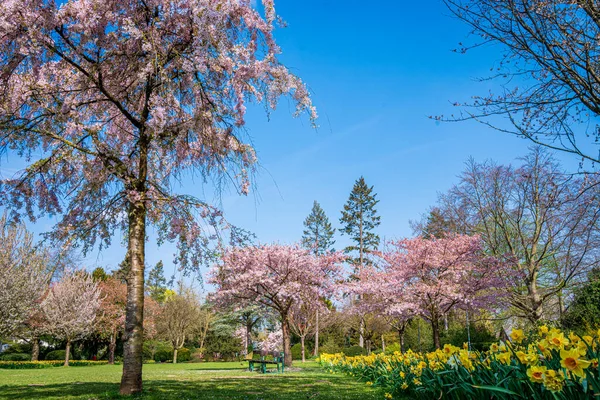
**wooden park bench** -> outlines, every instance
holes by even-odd
[[[276,365],[277,373],[284,373],[284,353],[280,353],[280,355],[274,357],[272,361],[266,360],[263,355],[260,360],[248,359],[249,365],[249,371],[254,371],[256,365],[261,373],[267,373],[267,364],[272,364]]]

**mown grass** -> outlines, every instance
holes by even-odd
[[[330,374],[321,369],[316,362],[295,363],[295,370],[281,374],[270,373],[262,374],[247,371],[247,363],[233,362],[215,363],[149,364],[144,366],[144,392],[134,398],[141,399],[237,399],[250,400],[275,399],[279,400],[304,399],[367,399],[383,399],[383,393],[351,378],[340,374]],[[119,399],[118,389],[122,368],[119,364],[84,367],[61,367],[33,370],[0,370],[0,399]]]

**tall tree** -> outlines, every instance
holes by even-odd
[[[508,300],[513,307],[513,314],[534,323],[548,316],[544,306],[558,298],[559,306],[572,285],[585,279],[586,273],[600,264],[600,237],[597,227],[600,220],[600,192],[597,187],[583,190],[587,185],[586,181],[564,171],[549,152],[538,146],[532,149],[519,166],[499,165],[491,161],[481,163],[470,160],[458,184],[440,196],[439,206],[444,217],[461,233],[480,236],[488,252],[497,257],[508,257],[511,269],[518,272],[510,289],[511,295]]]
[[[380,239],[373,231],[376,227],[380,225],[380,216],[377,216],[375,207],[380,200],[376,200],[376,193],[373,193],[373,186],[369,187],[362,176],[355,183],[351,192],[348,200],[344,207],[340,221],[343,226],[341,233],[349,235],[354,244],[345,248],[345,252],[349,254],[358,252],[358,256],[350,260],[354,267],[354,276],[366,265],[371,263],[367,256],[377,250]],[[364,321],[361,317],[360,326],[360,332],[359,345],[364,348]]]
[[[167,281],[164,275],[164,268],[162,260],[161,260],[151,269],[148,275],[147,285],[147,291],[149,296],[154,300],[160,303],[164,302],[165,298],[165,293],[167,289]]]
[[[224,305],[242,305],[258,304],[271,309],[278,314],[283,334],[283,346],[286,365],[291,366],[292,362],[291,350],[290,317],[293,307],[306,299],[315,299],[332,293],[334,280],[341,270],[340,264],[343,258],[341,254],[336,252],[316,257],[311,251],[295,246],[273,245],[253,246],[255,247],[231,248],[223,255],[223,264],[213,267],[209,282],[217,286],[217,290],[213,298],[215,302]]]
[[[600,156],[596,147],[600,134],[597,118],[600,114],[600,75],[598,71],[597,55],[600,50],[600,44],[596,37],[600,34],[600,5],[597,1],[529,0],[444,0],[450,10],[471,28],[476,42],[464,45],[463,52],[483,44],[495,43],[503,52],[500,64],[494,68],[495,73],[491,78],[499,83],[498,93],[492,90],[488,95],[473,96],[474,102],[467,104],[456,103],[462,110],[461,115],[450,119],[474,119],[504,132],[508,132],[548,147],[568,152],[593,163],[600,163]],[[505,116],[507,123],[499,123],[498,115]]]
[[[307,217],[304,222],[305,229],[302,238],[302,245],[306,248],[313,250],[316,255],[321,255],[333,250],[333,246],[335,242],[333,238],[335,231],[320,204],[315,199],[311,212]]]
[[[148,225],[157,226],[158,242],[171,241],[178,244],[178,264],[183,268],[200,266],[213,253],[206,250],[213,233],[202,220],[219,230],[223,213],[199,198],[177,192],[184,176],[197,175],[213,178],[218,186],[231,181],[242,194],[249,192],[249,177],[257,160],[254,149],[242,139],[247,103],[257,101],[274,110],[280,97],[290,95],[298,114],[307,112],[313,119],[317,117],[304,84],[277,60],[280,50],[273,37],[276,18],[273,0],[262,0],[262,9],[246,1],[194,0],[131,0],[123,1],[83,0],[47,1],[12,0],[0,2],[0,93],[0,152],[22,159],[26,167],[10,179],[0,180],[0,203],[10,208],[14,218],[48,215],[59,216],[50,238],[82,245],[83,250],[108,247],[116,229],[126,233],[129,262],[127,277],[128,295],[121,394],[130,394],[142,391],[142,358],[145,248]]]
[[[380,225],[380,216],[378,216],[375,207],[379,202],[376,198],[376,193],[373,193],[373,186],[369,187],[362,176],[355,183],[351,192],[348,200],[344,207],[340,221],[342,225],[341,233],[348,235],[354,244],[345,248],[344,251],[349,254],[358,252],[358,256],[351,260],[355,267],[355,271],[357,271],[368,263],[366,256],[377,250],[380,239],[378,235],[372,231]]]
[[[5,337],[13,334],[36,313],[41,299],[48,287],[51,275],[47,268],[50,259],[46,250],[35,245],[32,234],[26,230],[25,224],[11,224],[5,214],[0,217],[0,337]]]
[[[47,322],[48,331],[55,337],[66,342],[65,366],[69,366],[70,349],[73,342],[88,335],[93,331],[95,319],[101,302],[99,285],[84,271],[66,271],[60,281],[53,284],[48,294],[42,302],[41,307]]]
[[[333,238],[335,231],[320,204],[315,199],[311,212],[304,222],[305,229],[303,233],[302,241],[302,245],[307,248],[313,250],[315,255],[321,255],[333,250],[333,246],[335,242]],[[315,338],[314,355],[317,356],[319,349],[319,309],[315,307]]]

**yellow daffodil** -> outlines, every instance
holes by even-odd
[[[544,380],[544,375],[547,369],[547,367],[543,366],[532,366],[527,370],[527,374],[529,378],[532,382],[538,383],[542,383]]]
[[[545,325],[543,325],[538,328],[538,332],[540,336],[546,335],[549,331],[549,328]]]
[[[565,346],[569,344],[569,340],[565,337],[563,333],[554,329],[549,332],[549,333],[546,339],[547,343],[548,343],[548,347],[556,349],[561,349]]]
[[[391,393],[385,393],[384,396],[384,398],[390,400],[388,399],[393,399],[393,397]]]
[[[549,390],[555,392],[561,391],[563,387],[565,378],[561,374],[554,370],[546,370],[544,376],[544,380],[543,385]]]
[[[561,366],[566,369],[570,371],[573,375],[580,377],[585,377],[584,369],[588,368],[592,362],[580,359],[580,354],[577,348],[569,350],[560,350],[561,362]]]
[[[402,390],[406,390],[408,388],[408,384],[406,382],[402,384],[401,387]]]
[[[511,339],[516,343],[521,343],[525,338],[525,336],[523,330],[519,329],[513,329],[510,335]]]

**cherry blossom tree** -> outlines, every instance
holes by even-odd
[[[277,312],[281,325],[286,365],[291,366],[292,362],[290,338],[290,316],[294,306],[303,303],[304,299],[317,299],[332,293],[334,280],[341,271],[341,263],[345,256],[338,252],[315,256],[312,252],[297,245],[291,246],[274,244],[239,248],[230,248],[223,255],[222,264],[214,267],[211,272],[209,282],[216,285],[217,291],[212,297],[217,303],[242,305],[251,304],[260,304]]]
[[[12,335],[34,316],[37,310],[41,299],[48,287],[51,275],[47,268],[49,260],[47,250],[38,247],[34,244],[32,234],[28,232],[23,224],[11,224],[5,214],[0,219],[0,337]]]
[[[42,302],[41,307],[47,322],[48,331],[55,337],[66,342],[65,366],[69,365],[70,350],[72,342],[85,337],[93,331],[95,318],[101,303],[100,290],[97,283],[85,271],[75,270],[66,271],[60,280],[52,285],[48,294]]]
[[[477,236],[455,235],[442,238],[425,239],[421,237],[390,242],[388,248],[379,255],[385,266],[385,277],[395,282],[406,282],[402,291],[407,302],[398,304],[397,312],[402,315],[405,310],[414,309],[424,318],[430,322],[432,327],[434,346],[440,348],[440,337],[439,324],[442,317],[454,308],[460,306],[472,309],[482,309],[494,306],[506,291],[512,273],[500,260],[484,255],[481,239]]]
[[[384,262],[379,269],[371,266],[363,269],[355,275],[356,279],[345,284],[344,291],[360,299],[351,303],[351,311],[361,316],[365,315],[374,314],[384,318],[388,325],[398,332],[401,351],[404,351],[404,335],[410,321],[418,312],[415,308],[415,303],[410,290],[411,281],[404,276],[396,273],[397,263]],[[389,258],[393,257],[391,253],[383,253]]]
[[[128,255],[128,294],[124,343],[124,365],[120,393],[130,394],[142,391],[142,357],[145,248],[147,225],[157,226],[158,242],[174,241],[180,250],[177,260],[181,268],[197,267],[213,253],[206,249],[214,229],[206,229],[207,224],[224,227],[221,211],[197,198],[177,191],[184,176],[211,177],[218,188],[231,181],[241,193],[249,192],[249,178],[256,160],[254,149],[242,137],[247,104],[254,101],[274,110],[280,96],[290,95],[298,114],[307,112],[314,121],[316,114],[304,84],[277,60],[280,50],[273,39],[276,16],[273,0],[264,0],[257,5],[248,0],[231,1],[211,0],[83,0],[49,1],[9,0],[0,2],[0,48],[0,152],[20,158],[27,166],[9,179],[0,180],[0,203],[10,208],[14,219],[26,216],[32,220],[47,214],[59,216],[50,238],[81,245],[84,251],[108,247],[116,230],[126,234]]]
[[[111,277],[99,283],[101,298],[101,304],[98,311],[98,316],[96,320],[97,329],[100,334],[109,336],[109,345],[108,360],[109,364],[114,364],[116,343],[119,333],[123,331],[125,324],[125,317],[127,297],[127,289],[125,284],[112,277]]]

